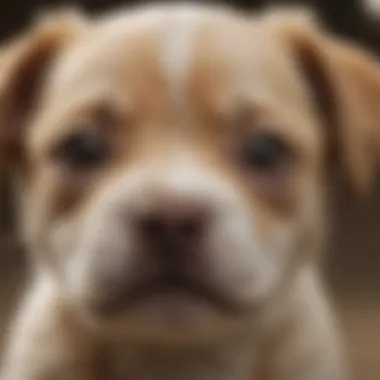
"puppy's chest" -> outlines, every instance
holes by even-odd
[[[246,355],[239,355],[235,352],[226,352],[225,350],[217,351],[209,351],[200,349],[192,351],[188,350],[149,350],[143,351],[131,348],[113,347],[102,354],[103,358],[100,362],[101,368],[99,372],[102,374],[100,380],[210,380],[252,380],[252,361],[248,359]]]

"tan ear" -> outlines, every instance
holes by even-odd
[[[84,25],[84,19],[75,12],[62,12],[55,15],[47,16],[39,20],[37,24],[28,31],[4,45],[0,51],[0,168],[4,169],[10,162],[19,158],[22,153],[22,139],[24,132],[24,127],[32,116],[34,108],[38,102],[39,94],[50,66],[64,48],[75,36]]]
[[[312,88],[316,103],[323,118],[329,143],[329,159],[336,158],[359,194],[364,195],[371,189],[376,175],[376,169],[380,162],[380,62],[368,52],[360,48],[337,39],[329,35],[316,24],[305,18],[284,17],[283,19],[272,20],[272,27],[290,48]]]

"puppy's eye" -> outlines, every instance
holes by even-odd
[[[256,136],[249,138],[244,142],[241,153],[244,164],[259,171],[263,172],[276,170],[283,164],[288,162],[292,155],[292,153],[286,143],[276,136],[269,134],[261,134]]]
[[[54,153],[55,159],[71,167],[78,169],[90,169],[101,165],[107,157],[108,153],[108,149],[106,139],[98,133],[92,132],[78,132],[69,136],[59,144]]]

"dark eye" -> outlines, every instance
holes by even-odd
[[[248,166],[260,171],[270,171],[278,169],[283,164],[288,162],[292,155],[290,150],[286,143],[276,136],[268,134],[261,134],[247,139],[244,143],[241,151],[243,162]]]
[[[61,142],[55,151],[54,154],[55,159],[71,167],[84,170],[96,167],[102,164],[107,157],[108,152],[106,139],[98,133],[92,132],[78,132],[69,136]]]

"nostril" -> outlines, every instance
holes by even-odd
[[[139,219],[137,223],[138,225],[138,229],[143,237],[152,240],[156,241],[161,238],[165,233],[167,228],[163,220],[159,216],[151,214],[153,215],[147,215],[144,217]]]
[[[147,242],[165,244],[171,243],[172,244],[189,244],[200,240],[204,231],[204,219],[195,215],[189,215],[176,218],[166,218],[158,214],[153,213],[151,214],[147,214],[136,219],[135,225],[139,236]]]
[[[178,224],[176,229],[179,237],[188,242],[192,241],[196,241],[201,238],[203,231],[203,221],[199,218],[194,218],[192,219],[184,220]]]
[[[165,237],[171,239],[180,239],[184,241],[189,241],[196,240],[201,237],[203,228],[203,221],[199,218],[192,218],[174,221],[167,221],[163,218],[161,218],[157,215],[150,215],[139,219],[137,222],[137,227],[142,237],[156,241]]]

